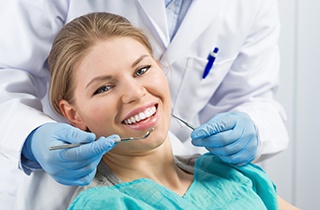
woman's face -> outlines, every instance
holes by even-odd
[[[144,135],[151,127],[157,126],[147,139],[133,142],[119,143],[115,149],[117,150],[126,148],[127,151],[137,151],[149,149],[162,143],[166,138],[169,127],[171,108],[169,90],[166,78],[158,64],[149,53],[146,47],[139,42],[129,37],[112,38],[96,43],[74,69],[75,89],[74,96],[75,102],[67,106],[65,102],[60,102],[60,107],[65,115],[72,124],[84,130],[88,129],[99,137],[113,134],[117,134],[121,137],[136,137]]]

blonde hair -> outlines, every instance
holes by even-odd
[[[151,55],[153,55],[152,47],[146,35],[138,28],[133,26],[128,20],[121,16],[109,13],[98,12],[96,13],[91,13],[77,18],[65,25],[57,35],[53,43],[53,45],[48,58],[49,67],[51,76],[51,80],[49,92],[51,103],[56,112],[62,115],[59,106],[59,101],[63,99],[70,103],[74,102],[73,94],[74,92],[74,68],[96,43],[111,37],[131,37],[145,46]]]

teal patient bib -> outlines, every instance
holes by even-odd
[[[277,196],[275,188],[272,182],[260,168],[252,164],[240,167],[223,163],[220,159],[209,154],[207,154],[199,157],[195,165],[194,176],[194,181],[189,188],[185,195],[181,196],[149,179],[144,178],[107,187],[107,186],[98,187],[89,189],[82,192],[78,195],[69,208],[73,210],[78,209],[138,209],[197,209],[210,209],[247,210],[278,209],[277,202]]]

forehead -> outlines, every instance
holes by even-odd
[[[97,41],[90,49],[86,55],[84,56],[78,66],[89,65],[89,66],[96,65],[110,65],[114,64],[118,65],[124,62],[128,62],[132,61],[137,57],[138,57],[142,54],[150,55],[149,50],[143,44],[132,38],[128,37],[114,37],[103,40]]]

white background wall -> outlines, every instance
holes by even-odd
[[[287,111],[288,119],[287,125],[290,137],[290,144],[288,149],[284,152],[261,164],[277,185],[279,194],[288,201],[303,209],[309,210],[320,209],[320,134],[320,106],[320,0],[279,0],[280,17],[282,25],[280,41],[280,48],[282,60],[280,77],[281,81],[277,97]]]

